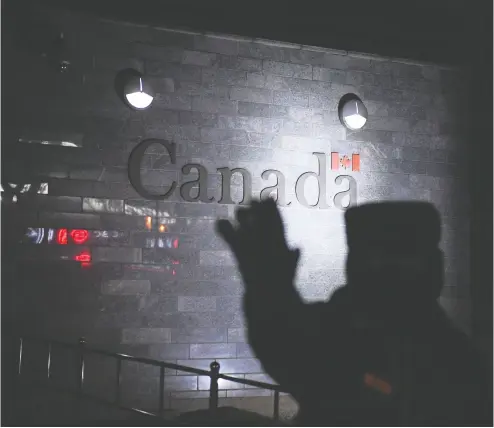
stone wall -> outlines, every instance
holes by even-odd
[[[346,181],[335,183],[337,175],[354,177],[359,201],[412,199],[432,201],[444,216],[442,245],[446,258],[446,283],[441,302],[458,324],[469,329],[468,255],[468,202],[464,159],[465,141],[459,128],[461,75],[458,70],[324,49],[218,35],[204,35],[99,21],[81,16],[51,14],[32,18],[30,35],[13,29],[5,35],[3,86],[2,196],[5,231],[14,232],[17,243],[29,228],[43,228],[43,243],[33,244],[40,231],[17,246],[3,250],[3,257],[11,256],[12,276],[10,280],[16,325],[27,331],[75,342],[80,335],[95,346],[206,369],[214,358],[219,360],[222,372],[257,380],[268,380],[246,342],[241,306],[242,283],[229,251],[212,229],[216,218],[233,217],[235,204],[220,204],[221,178],[218,168],[244,168],[251,173],[253,197],[275,182],[274,177],[261,178],[263,170],[281,170],[286,181],[286,206],[281,208],[290,243],[303,249],[296,287],[307,302],[326,298],[345,281],[343,211],[334,204],[334,194],[349,189]],[[165,191],[174,180],[179,186],[198,177],[180,170],[185,163],[201,164],[207,171],[209,203],[184,201],[178,189],[167,201],[145,201],[130,185],[127,170],[128,155],[140,141],[151,138],[168,140],[177,144],[177,163],[172,165],[162,146],[153,145],[143,158],[141,174],[145,185],[151,192]],[[157,93],[151,109],[133,112],[120,101],[113,86],[117,72],[130,67],[148,75]],[[171,370],[166,373],[167,404],[175,409],[205,406],[209,380]],[[309,209],[298,202],[294,192],[296,179],[304,172],[319,170],[316,152],[325,154],[328,208]],[[152,409],[157,398],[157,372],[136,363],[125,368],[131,399]],[[367,107],[370,117],[363,131],[349,132],[339,122],[336,109],[340,97],[350,92],[359,95]],[[64,33],[71,65],[66,73],[57,73],[50,42],[61,29]],[[88,384],[113,386],[111,362],[96,360],[87,364]],[[329,169],[332,151],[344,156],[360,154],[360,171]],[[271,395],[225,382],[220,384],[220,396],[233,398]],[[237,203],[243,198],[241,180],[233,179],[232,198]],[[88,240],[78,245],[70,233],[74,230],[88,230]],[[315,180],[307,182],[307,198],[314,204],[317,188]],[[67,244],[57,244],[61,230],[67,229]],[[90,254],[90,263],[75,262],[73,257]],[[33,186],[23,194],[19,191],[27,182]],[[57,146],[63,140],[79,147]]]

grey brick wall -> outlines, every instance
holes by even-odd
[[[460,325],[469,328],[468,259],[468,201],[464,160],[465,141],[454,125],[459,116],[461,72],[432,65],[403,63],[389,59],[228,37],[198,35],[96,21],[75,16],[64,18],[66,37],[71,44],[72,68],[64,75],[53,72],[42,57],[21,47],[9,62],[17,65],[15,71],[6,71],[10,83],[3,93],[9,119],[3,123],[12,139],[3,142],[2,168],[8,181],[26,183],[35,178],[49,183],[49,195],[23,196],[8,207],[18,227],[89,229],[92,235],[86,246],[92,254],[91,267],[64,260],[81,250],[70,242],[67,246],[23,244],[16,253],[23,264],[31,259],[32,268],[19,270],[18,312],[23,328],[72,341],[83,334],[91,344],[207,369],[212,359],[218,359],[223,372],[264,380],[261,367],[246,342],[241,303],[242,285],[228,248],[214,235],[214,219],[233,216],[234,206],[184,202],[177,191],[168,201],[144,201],[130,185],[126,171],[129,152],[144,138],[164,138],[177,143],[177,165],[171,165],[161,149],[150,148],[142,164],[143,181],[150,191],[158,192],[172,180],[187,181],[179,171],[184,164],[197,161],[209,170],[209,195],[219,199],[220,178],[216,167],[247,168],[252,174],[254,195],[273,181],[260,179],[264,169],[281,170],[286,178],[286,196],[292,205],[281,208],[290,244],[301,246],[303,257],[298,274],[298,289],[307,301],[326,299],[344,280],[345,243],[342,211],[332,206],[322,211],[303,208],[294,198],[295,179],[306,171],[317,171],[317,160],[311,152],[361,153],[361,172],[346,172],[357,180],[359,201],[407,199],[431,200],[440,210],[444,220],[442,245],[446,258],[446,285],[442,300],[445,308]],[[129,66],[148,73],[158,94],[149,111],[133,112],[119,102],[113,87],[114,75]],[[336,108],[340,97],[349,91],[361,96],[370,114],[366,127],[360,132],[346,131],[338,122]],[[205,398],[206,379],[171,371],[164,385],[172,398]],[[19,138],[79,141],[79,149],[17,142]],[[236,397],[267,393],[223,383],[223,396]],[[235,178],[231,196],[238,202],[241,194],[241,183]],[[336,190],[332,183],[337,174],[328,170],[330,202]],[[155,390],[150,386],[138,389],[143,396]]]

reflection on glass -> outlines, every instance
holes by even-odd
[[[44,229],[42,228],[28,228],[26,233],[26,237],[33,243],[35,244],[39,244],[43,241],[44,235]]]
[[[18,142],[21,143],[37,144],[46,145],[53,145],[67,147],[76,147],[74,148],[82,147],[82,144],[72,141],[47,140],[35,139],[31,139],[19,138]]]
[[[62,245],[66,245],[68,242],[68,238],[67,229],[59,229],[57,235],[57,243]]]
[[[178,238],[170,237],[147,237],[145,243],[145,247],[148,248],[162,248],[175,249],[179,247],[179,240]]]
[[[14,183],[8,183],[9,192],[5,192],[3,186],[0,187],[0,193],[13,193],[10,201],[14,203],[18,202],[18,194],[21,194],[30,192],[34,192],[31,190],[33,186],[32,184],[22,184],[22,185]],[[38,188],[36,192],[38,194],[48,194],[48,183],[40,183]],[[4,200],[4,195],[0,196],[0,200]]]
[[[86,242],[89,238],[89,233],[87,230],[83,229],[73,229],[75,230],[71,230],[70,235],[75,244],[82,244]]]
[[[92,231],[85,229],[69,229],[63,228],[59,229],[45,228],[38,228],[28,227],[25,236],[30,243],[40,244],[44,242],[49,243],[55,243],[61,245],[72,244],[81,245],[90,242],[96,241],[104,243],[107,241],[114,239],[125,239],[126,235],[124,232],[119,231],[97,230]]]
[[[41,183],[40,185],[37,193],[40,194],[48,194],[48,183]]]
[[[85,250],[80,253],[74,256],[74,260],[82,262],[90,262],[91,260],[91,255],[89,251],[87,250]]]
[[[175,224],[176,222],[176,218],[173,218],[167,217],[165,218],[158,218],[158,222],[159,224],[164,225]]]
[[[168,225],[176,224],[176,218],[164,217],[153,218],[152,216],[147,216],[145,219],[145,225],[146,229],[151,230],[153,230],[153,224],[155,221],[158,226],[158,231],[162,233],[169,231],[169,229]]]
[[[125,233],[120,231],[102,230],[93,230],[95,231],[91,231],[91,238],[98,240],[122,239],[125,238],[126,234]]]

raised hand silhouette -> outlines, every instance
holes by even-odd
[[[261,202],[253,201],[250,207],[237,210],[236,217],[238,225],[233,225],[229,220],[220,220],[217,224],[217,230],[230,247],[235,256],[246,287],[246,293],[250,295],[279,298],[279,293],[286,297],[294,295],[293,282],[300,253],[298,249],[289,249],[285,239],[283,222],[275,203],[271,198]]]
[[[298,336],[303,329],[305,307],[293,283],[300,254],[299,249],[290,249],[285,239],[283,222],[275,203],[272,199],[259,202],[253,201],[249,207],[238,209],[236,215],[237,225],[227,220],[218,220],[217,230],[230,247],[236,258],[245,286],[243,305],[247,326],[249,343],[260,360],[266,372],[276,381],[289,390],[300,383],[299,375],[295,374],[293,365],[297,363],[298,353],[292,349],[294,334]]]

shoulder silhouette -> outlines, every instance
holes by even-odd
[[[245,284],[244,305],[249,341],[264,370],[296,399],[300,405],[299,422],[304,424],[380,426],[397,425],[492,425],[492,406],[486,374],[469,339],[452,324],[438,303],[443,285],[443,254],[439,247],[441,227],[440,215],[432,204],[421,202],[392,202],[374,203],[348,208],[345,213],[348,252],[346,264],[347,283],[335,292],[328,301],[312,304],[305,304],[296,291],[294,280],[300,251],[288,247],[284,235],[283,222],[274,201],[266,200],[237,211],[236,225],[226,220],[218,221],[218,231],[233,251]]]

